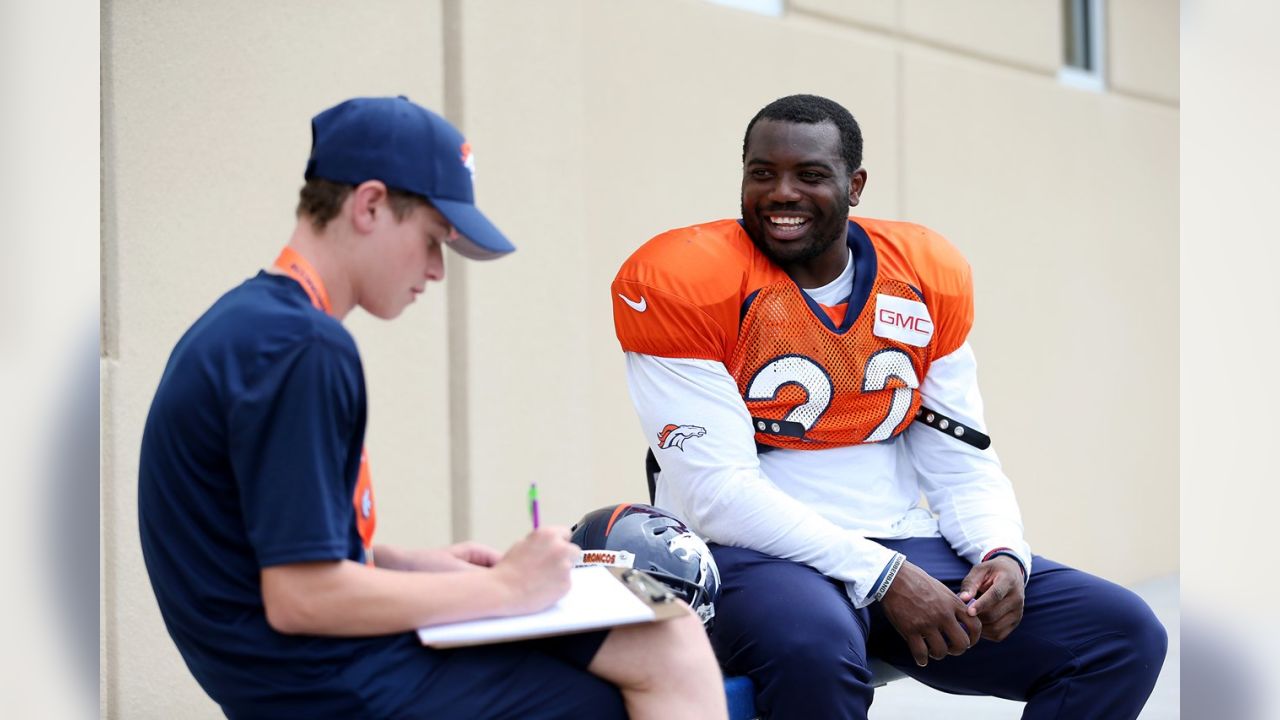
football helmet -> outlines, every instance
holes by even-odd
[[[607,506],[588,513],[572,527],[572,541],[584,551],[582,564],[602,564],[621,565],[643,570],[665,585],[690,606],[708,628],[712,623],[720,590],[720,579],[715,562],[705,542],[667,511],[649,505],[627,503]]]

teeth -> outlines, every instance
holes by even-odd
[[[804,218],[796,217],[773,217],[769,219],[776,225],[795,226],[801,225],[806,221]]]

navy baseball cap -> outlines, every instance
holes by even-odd
[[[436,114],[400,96],[350,99],[324,111],[312,118],[312,148],[304,175],[306,179],[318,178],[344,184],[357,185],[369,180],[379,180],[390,188],[422,196],[444,215],[461,236],[449,244],[463,256],[474,259],[491,259],[510,253],[516,248],[475,206],[473,184],[474,162],[469,144],[455,127]]]

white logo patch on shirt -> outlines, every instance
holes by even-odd
[[[933,336],[934,326],[925,303],[884,294],[877,294],[873,331],[874,335],[898,341],[912,346],[923,347],[927,345]]]
[[[634,310],[642,313],[646,311],[647,307],[647,301],[643,295],[641,295],[639,301],[634,301],[622,293],[618,293],[618,297],[623,300],[626,304]]]

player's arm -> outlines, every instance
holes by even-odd
[[[346,560],[354,511],[351,498],[354,471],[352,445],[363,430],[362,376],[354,345],[340,337],[319,335],[261,373],[232,406],[228,424],[245,529],[260,564],[261,591],[268,622],[280,632],[331,635],[369,635],[406,631],[430,623],[526,612],[548,606],[566,591],[573,555],[566,531],[538,531],[516,545],[492,567],[472,572],[414,572],[414,568],[439,569],[441,564],[458,566],[440,554],[406,552],[386,547],[374,556],[385,567],[372,567]]]
[[[269,624],[280,633],[338,636],[367,636],[405,632],[430,624],[533,612],[548,607],[567,592],[576,547],[568,541],[568,529],[544,527],[517,543],[490,568],[479,568],[474,572],[426,572],[373,567],[346,560],[334,560],[278,564],[261,569],[261,591]]]
[[[501,552],[482,544],[468,541],[441,548],[411,548],[389,545],[376,545],[373,555],[376,566],[384,569],[429,572],[443,572],[463,570],[471,570],[494,566],[502,557]]]
[[[1022,615],[1025,584],[1031,569],[1031,551],[1023,536],[1023,525],[1012,487],[992,449],[981,450],[932,427],[915,422],[907,431],[906,445],[932,509],[937,513],[941,532],[957,553],[975,565],[962,584],[960,599],[970,604],[967,613],[982,620],[982,636],[990,640],[1003,640],[1019,624]],[[921,386],[924,406],[976,430],[985,432],[982,402],[977,382],[975,357],[969,345],[965,343],[951,353],[933,362]]]
[[[826,575],[853,585],[851,594],[859,608],[871,603],[892,580],[892,573],[902,561],[900,555],[835,524],[777,487],[760,469],[750,417],[735,382],[721,363],[712,360],[676,359],[628,352],[626,363],[629,388],[643,431],[662,469],[656,503],[685,520],[694,530],[715,543],[748,548],[809,565]],[[662,433],[670,425],[688,427]]]
[[[994,451],[982,450],[936,428],[917,422],[904,431],[906,446],[932,509],[939,516],[940,530],[958,554],[976,565],[994,550],[1003,549],[1030,571],[1031,553],[1024,539],[1020,514],[1009,481],[1004,475]],[[974,317],[972,270],[960,252],[942,236],[925,227],[905,224],[898,230],[910,238],[896,247],[914,269],[934,324],[931,346],[935,356],[919,387],[924,407],[968,428],[985,433],[982,402],[977,383],[976,362],[968,340]]]
[[[938,515],[941,532],[959,555],[975,565],[995,550],[1015,558],[1029,573],[1032,553],[1023,536],[1023,524],[1011,483],[1005,475],[993,449],[980,450],[932,427],[916,422],[906,430],[907,448],[931,508]],[[976,361],[971,347],[965,342],[957,350],[933,362],[921,385],[923,405],[969,427],[986,432],[982,401],[977,382]]]

